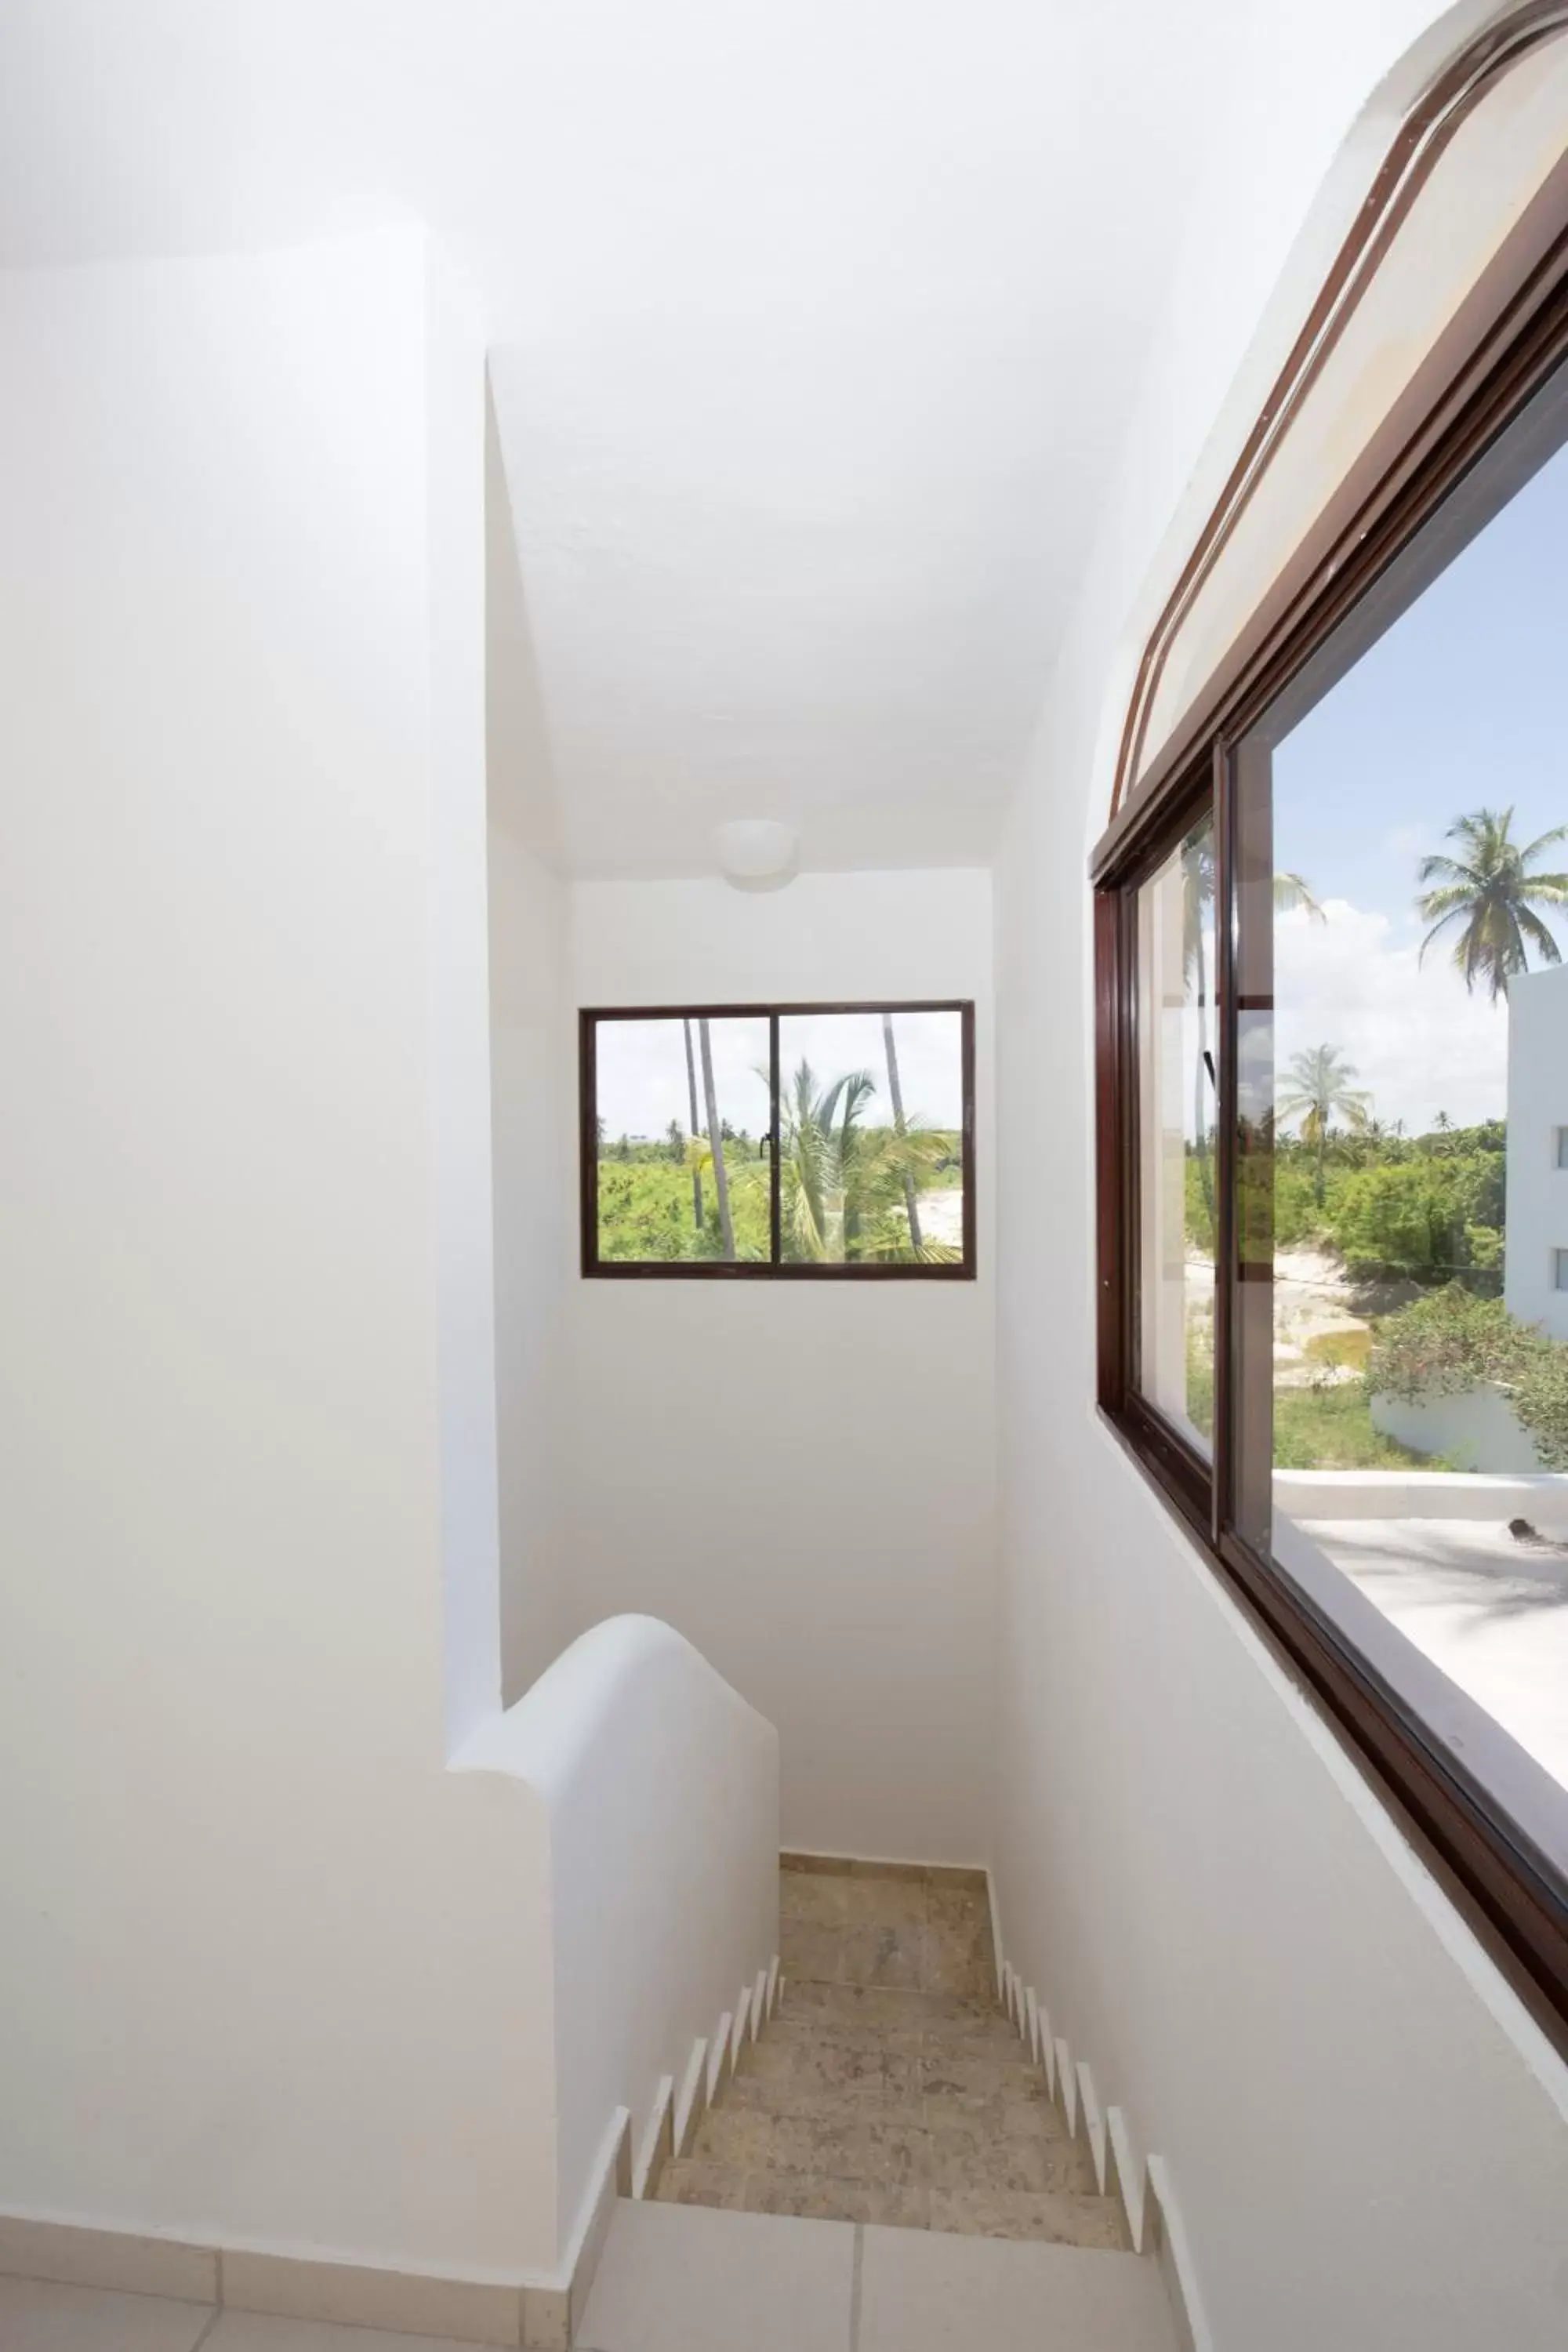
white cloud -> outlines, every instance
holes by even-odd
[[[634,1020],[600,1023],[596,1041],[598,1108],[609,1135],[658,1139],[674,1119],[684,1130],[689,1126],[689,1095],[680,1021]],[[837,1015],[786,1016],[780,1024],[782,1075],[785,1087],[802,1058],[809,1059],[820,1086],[856,1069],[869,1069],[877,1088],[863,1115],[868,1124],[888,1123],[891,1117],[880,1016]],[[962,1118],[961,1025],[956,1013],[900,1013],[895,1016],[895,1036],[906,1116],[956,1129]],[[767,1020],[754,1017],[712,1019],[710,1040],[720,1116],[757,1137],[769,1122]],[[699,1124],[703,1118],[701,1076],[698,1071]]]
[[[1355,1083],[1372,1095],[1373,1114],[1387,1122],[1403,1119],[1409,1132],[1427,1131],[1440,1109],[1460,1126],[1506,1115],[1508,1011],[1480,991],[1469,996],[1440,941],[1420,966],[1417,942],[1402,941],[1387,917],[1334,898],[1324,905],[1325,922],[1315,922],[1303,911],[1281,917],[1276,922],[1276,1066],[1280,1068],[1297,1053],[1325,1043],[1334,1045],[1359,1071]]]

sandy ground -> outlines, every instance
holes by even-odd
[[[1308,1536],[1425,1654],[1492,1716],[1557,1780],[1568,1789],[1568,1546],[1516,1540],[1502,1527],[1447,1520],[1346,1520],[1298,1522]]]
[[[1352,1381],[1361,1376],[1357,1364],[1337,1366],[1307,1354],[1309,1343],[1327,1334],[1354,1335],[1369,1331],[1368,1319],[1356,1312],[1352,1303],[1354,1294],[1340,1262],[1330,1255],[1308,1250],[1278,1252],[1275,1263],[1274,1315],[1275,1386],[1290,1387]],[[1187,1260],[1188,1315],[1207,1313],[1213,1292],[1214,1268],[1211,1261],[1194,1255]]]
[[[919,1211],[922,1237],[926,1240],[945,1244],[961,1250],[963,1243],[963,1187],[921,1192],[919,1196]]]

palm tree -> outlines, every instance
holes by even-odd
[[[682,1022],[689,1089],[690,1132],[694,1141],[700,1135],[690,1018],[685,1016]],[[692,1169],[693,1213],[695,1229],[700,1235],[703,1229],[703,1204],[700,1164],[694,1152]]]
[[[1533,945],[1542,963],[1555,965],[1563,960],[1552,932],[1533,908],[1568,906],[1568,872],[1531,873],[1531,864],[1541,852],[1568,838],[1568,824],[1553,828],[1522,847],[1510,838],[1513,809],[1496,813],[1485,809],[1457,819],[1445,837],[1462,845],[1460,856],[1430,855],[1421,861],[1417,880],[1439,885],[1416,898],[1416,912],[1432,926],[1422,943],[1419,958],[1451,924],[1462,925],[1451,958],[1472,993],[1479,976],[1488,983],[1493,1004],[1508,995],[1510,978],[1528,971],[1528,946]]]
[[[943,1139],[908,1120],[903,1128],[868,1125],[862,1117],[877,1088],[868,1070],[845,1074],[822,1089],[808,1062],[802,1060],[780,1100],[783,1247],[787,1261],[841,1263],[852,1258],[906,1257],[913,1248],[922,1263],[951,1260],[958,1255],[951,1246],[921,1238],[917,1249],[906,1227],[894,1224],[890,1213],[922,1169],[936,1164],[945,1148]]]
[[[1209,1128],[1204,1080],[1215,1087],[1214,1063],[1208,1037],[1208,984],[1205,938],[1210,928],[1216,890],[1215,840],[1212,823],[1206,822],[1185,840],[1181,852],[1184,881],[1183,914],[1184,977],[1193,989],[1199,1026],[1199,1049],[1194,1074],[1194,1141],[1211,1239],[1216,1234],[1215,1191],[1209,1154]],[[1304,908],[1312,920],[1326,923],[1327,917],[1304,878],[1298,873],[1283,870],[1273,877],[1273,902],[1278,913]]]
[[[710,1155],[713,1170],[722,1245],[722,1255],[727,1261],[735,1259],[734,1235],[713,1072],[710,1023],[706,1018],[699,1018],[700,1049],[707,1117]]]
[[[1366,1128],[1371,1097],[1349,1084],[1358,1074],[1355,1066],[1342,1061],[1337,1048],[1326,1044],[1294,1055],[1286,1072],[1287,1085],[1276,1104],[1280,1118],[1300,1119],[1300,1140],[1315,1153],[1314,1197],[1321,1209],[1325,1196],[1325,1163],[1331,1123],[1337,1112],[1358,1133]]]
[[[884,1010],[881,1019],[890,1099],[896,1133],[901,1138],[907,1134],[891,1013]],[[921,1243],[921,1234],[917,1203],[917,1191],[912,1171],[906,1166],[903,1181],[911,1244],[918,1255]]]

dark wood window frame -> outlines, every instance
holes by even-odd
[[[1090,861],[1095,897],[1099,1410],[1280,1660],[1324,1716],[1559,2050],[1568,2055],[1568,1881],[1434,1732],[1403,1690],[1237,1527],[1238,1464],[1244,1441],[1256,1444],[1256,1413],[1245,1415],[1236,1377],[1237,1318],[1248,1310],[1235,1227],[1238,1011],[1237,983],[1238,792],[1232,751],[1568,356],[1568,228],[1563,229],[1473,345],[1417,429],[1381,462],[1371,489],[1285,607],[1260,627],[1201,720],[1122,802]],[[1139,1208],[1136,890],[1205,807],[1215,820],[1218,1078],[1215,1431],[1212,1465],[1151,1408],[1136,1389]]]
[[[706,1279],[755,1281],[973,1281],[976,1273],[975,1098],[974,1003],[965,999],[880,1000],[872,1001],[664,1005],[580,1009],[579,1014],[579,1120],[581,1272],[595,1279]],[[782,1174],[776,1141],[781,1080],[779,1024],[791,1018],[880,1014],[956,1013],[961,1023],[963,1237],[960,1257],[948,1263],[793,1262],[782,1258],[781,1210]],[[771,1171],[771,1253],[768,1260],[601,1260],[599,1256],[596,1128],[596,1033],[601,1023],[700,1020],[765,1019],[768,1023],[772,1129],[759,1142],[769,1148]]]

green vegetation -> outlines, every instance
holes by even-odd
[[[673,1160],[668,1140],[633,1142],[624,1137],[601,1154],[598,1165],[599,1251],[600,1260],[670,1262],[723,1257],[725,1254],[716,1191],[708,1191],[700,1224],[694,1220],[694,1186],[713,1172],[708,1143],[682,1139],[679,1162]],[[736,1259],[765,1261],[769,1254],[769,1168],[755,1141],[742,1137],[721,1141]]]
[[[1362,1383],[1317,1381],[1301,1388],[1277,1387],[1274,1398],[1274,1462],[1281,1469],[1387,1469],[1415,1465],[1427,1468],[1442,1466],[1377,1431],[1372,1422],[1369,1392]]]
[[[824,1087],[803,1061],[780,1100],[782,1256],[791,1263],[952,1262],[960,1248],[921,1227],[921,1197],[960,1191],[963,1181],[962,1139],[956,1131],[929,1128],[904,1117],[900,1098],[893,1125],[870,1125],[866,1116],[878,1089],[869,1072],[847,1073]],[[770,1252],[770,1168],[767,1141],[735,1133],[721,1119],[718,1165],[705,1136],[688,1137],[674,1120],[658,1140],[598,1138],[598,1253],[603,1262],[767,1261]],[[702,1060],[703,1091],[710,1072]]]
[[[1352,1129],[1326,1128],[1309,1138],[1279,1134],[1261,1139],[1245,1161],[1248,1240],[1265,1255],[1270,1204],[1275,1251],[1314,1246],[1340,1255],[1352,1277],[1368,1282],[1407,1280],[1431,1286],[1458,1278],[1481,1295],[1496,1295],[1501,1286],[1506,1129],[1500,1120],[1465,1129],[1445,1125],[1413,1139],[1368,1118]],[[1213,1229],[1197,1153],[1189,1150],[1186,1175],[1186,1229],[1189,1242],[1205,1255],[1212,1254]]]
[[[961,1255],[956,1247],[921,1234],[918,1206],[919,1192],[962,1181],[958,1136],[906,1123],[900,1112],[892,1126],[868,1126],[863,1115],[877,1092],[875,1081],[866,1070],[842,1076],[820,1090],[809,1063],[801,1062],[781,1100],[781,1248],[784,1260],[794,1263],[952,1262]]]
[[[1545,1468],[1568,1471],[1568,1348],[1510,1316],[1500,1298],[1479,1297],[1461,1284],[1452,1283],[1418,1299],[1376,1325],[1367,1373],[1367,1389],[1410,1401],[1463,1392],[1492,1381],[1506,1388],[1521,1423],[1531,1433]]]

